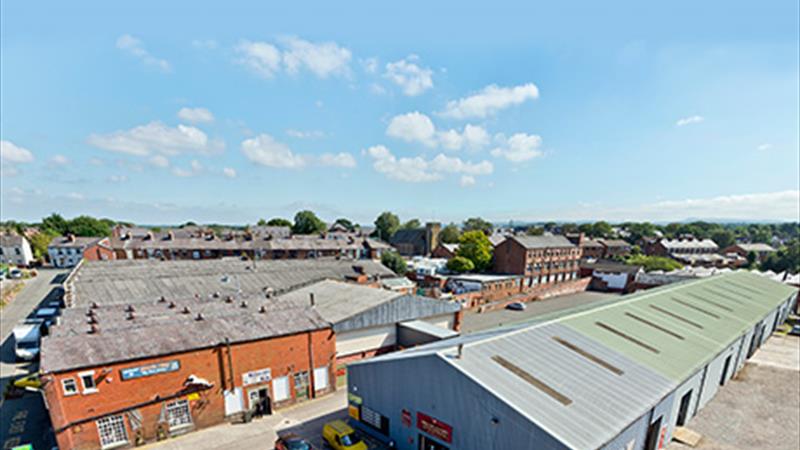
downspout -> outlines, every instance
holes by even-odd
[[[307,334],[308,338],[309,365],[309,385],[307,389],[310,389],[309,396],[310,400],[315,398],[315,391],[314,384],[315,386],[314,373],[314,363],[313,352],[312,333],[310,330]]]
[[[225,336],[225,343],[227,348],[227,352],[228,362],[230,370],[230,383],[231,391],[235,391],[235,384],[234,369],[232,359],[232,352],[229,338]]]

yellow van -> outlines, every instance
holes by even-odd
[[[367,450],[368,448],[364,442],[356,436],[354,430],[342,420],[335,420],[324,425],[323,432],[323,438],[334,450]]]

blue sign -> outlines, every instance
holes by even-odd
[[[178,360],[169,361],[124,369],[120,370],[122,380],[127,380],[176,371],[180,369],[180,364]]]

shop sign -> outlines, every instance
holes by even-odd
[[[350,404],[359,405],[363,404],[362,403],[362,398],[352,393],[348,393],[348,400]]]
[[[412,423],[412,417],[411,412],[405,409],[404,408],[401,412],[401,421],[403,426],[407,427],[411,427]]]
[[[242,376],[243,385],[246,386],[259,383],[269,382],[271,379],[271,369],[266,368],[258,370],[244,373]]]
[[[417,427],[428,434],[440,440],[450,443],[452,442],[452,427],[445,423],[418,411],[417,416]]]
[[[176,371],[180,369],[180,362],[176,359],[171,361],[156,363],[135,367],[123,369],[120,371],[122,380],[128,380]]]

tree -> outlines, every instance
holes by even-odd
[[[286,219],[282,218],[271,218],[266,224],[267,226],[278,227],[292,227],[292,222]]]
[[[349,219],[343,218],[337,218],[333,225],[339,225],[343,227],[348,231],[350,232],[355,231],[355,226]]]
[[[35,234],[30,237],[29,241],[31,245],[34,257],[38,260],[44,259],[48,254],[48,247],[53,238],[59,235],[48,231],[41,231]]]
[[[760,265],[761,270],[771,270],[777,273],[788,271],[792,273],[796,273],[800,272],[800,239],[794,239],[789,244],[770,255]]]
[[[747,254],[746,260],[747,258],[748,265],[747,263],[748,268],[755,268],[757,263],[757,256],[755,252],[751,251]]]
[[[447,268],[452,271],[457,273],[461,273],[468,272],[474,270],[475,266],[471,260],[460,256],[456,256],[450,259],[447,263]]]
[[[384,252],[381,257],[381,263],[388,268],[394,272],[399,275],[404,275],[407,271],[407,266],[405,260],[396,252]]]
[[[262,218],[258,220],[257,225],[258,226],[262,227],[267,225],[267,221],[264,219]]]
[[[544,234],[545,230],[544,228],[535,226],[531,226],[526,230],[526,234],[530,236],[540,236]]]
[[[311,211],[307,210],[304,210],[297,213],[294,218],[294,223],[292,226],[292,233],[297,234],[315,234],[324,232],[326,229],[326,224]]]
[[[670,271],[682,268],[683,266],[678,262],[670,258],[657,256],[633,255],[626,259],[625,263],[629,265],[638,265],[642,266],[646,272],[657,270]]]
[[[67,229],[68,232],[77,236],[87,236],[96,237],[109,236],[111,233],[111,227],[107,222],[83,215],[84,216],[79,216],[69,221]]]
[[[440,233],[440,240],[444,243],[453,244],[458,242],[461,234],[460,230],[456,224],[451,223],[443,228]]]
[[[592,230],[591,235],[596,238],[604,238],[609,237],[613,234],[613,230],[611,226],[608,222],[602,221],[598,221],[592,225]]]
[[[421,224],[419,220],[415,218],[410,220],[406,222],[400,226],[400,229],[416,229],[421,228]]]
[[[721,249],[727,248],[735,242],[735,237],[733,232],[729,230],[725,229],[720,229],[711,233],[711,238],[719,247]]]
[[[578,232],[578,225],[574,223],[565,223],[560,226],[562,234],[574,233]]]
[[[462,227],[464,232],[467,232],[479,230],[487,235],[491,235],[493,231],[493,225],[489,222],[479,217],[474,217],[465,220]]]
[[[388,241],[395,233],[399,229],[400,223],[398,216],[388,211],[380,214],[374,222],[375,228],[375,236],[381,240]]]
[[[455,256],[460,256],[470,260],[473,263],[475,270],[482,271],[486,270],[491,265],[492,259],[493,246],[486,235],[482,230],[474,230],[463,233],[459,241],[459,247]]]
[[[47,217],[42,219],[42,225],[41,229],[43,231],[57,235],[66,235],[68,232],[68,222],[60,214],[54,213]]]

